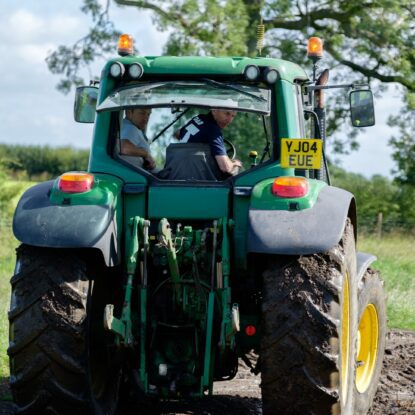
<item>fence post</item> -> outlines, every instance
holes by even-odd
[[[383,218],[383,213],[381,212],[379,212],[377,216],[375,228],[375,233],[377,237],[377,238],[381,239],[382,237]]]

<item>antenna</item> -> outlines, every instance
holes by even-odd
[[[261,53],[264,46],[264,41],[265,27],[263,23],[263,19],[261,18],[260,24],[258,24],[257,29],[257,46],[258,56],[261,56]]]

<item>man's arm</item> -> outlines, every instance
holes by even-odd
[[[149,152],[142,148],[138,147],[132,143],[132,142],[127,139],[123,139],[121,140],[120,141],[120,154],[123,155],[134,156],[141,157],[149,163],[149,168],[150,170],[156,167],[156,164],[154,160],[151,156]]]
[[[242,167],[242,163],[238,160],[232,160],[226,155],[216,155],[215,158],[220,170],[225,173],[232,175],[234,175],[238,173],[240,168]]]

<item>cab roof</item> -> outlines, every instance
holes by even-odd
[[[271,67],[276,69],[280,73],[280,78],[289,82],[309,80],[307,74],[299,65],[285,60],[270,58],[227,57],[210,57],[190,56],[186,57],[170,56],[149,56],[143,57],[131,55],[131,56],[121,57],[115,58],[108,62],[107,67],[116,60],[126,65],[136,62],[140,63],[144,69],[144,73],[155,75],[159,74],[196,75],[237,75],[242,74],[247,65],[255,65],[263,67]]]

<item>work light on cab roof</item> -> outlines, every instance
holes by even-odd
[[[110,69],[109,71],[111,76],[114,78],[120,78],[124,75],[125,71],[125,67],[119,62],[115,62],[111,64]]]

